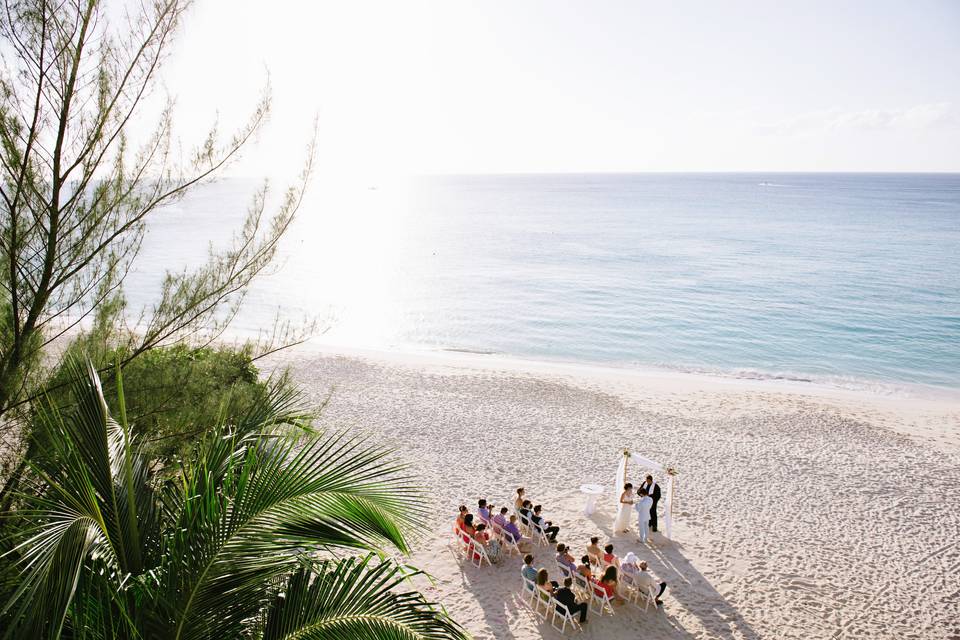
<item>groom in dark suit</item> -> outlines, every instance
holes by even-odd
[[[641,488],[646,490],[647,494],[652,498],[653,502],[650,512],[650,519],[649,524],[651,531],[657,532],[657,508],[661,495],[661,491],[659,485],[655,483],[651,475],[647,475],[644,482],[641,486]]]

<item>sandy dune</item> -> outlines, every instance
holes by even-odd
[[[274,357],[269,366],[288,366],[316,403],[334,389],[323,423],[360,428],[397,447],[422,478],[436,519],[428,524],[439,534],[420,541],[413,561],[437,578],[428,591],[478,638],[539,638],[559,635],[536,621],[517,600],[519,560],[480,570],[460,560],[451,543],[448,524],[458,503],[474,504],[480,495],[502,505],[521,484],[561,527],[559,540],[572,545],[578,557],[592,534],[612,541],[619,556],[633,549],[669,586],[661,612],[620,610],[615,617],[591,618],[582,638],[960,638],[960,404],[948,399],[905,399],[787,385],[525,362],[469,355],[415,355],[297,351]],[[626,446],[679,469],[674,539],[643,548],[634,536],[610,537],[615,504],[612,490],[590,519],[582,515],[581,482],[612,484],[618,452]],[[536,562],[554,570],[553,552],[542,548]]]

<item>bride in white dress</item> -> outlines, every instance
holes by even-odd
[[[629,531],[630,522],[634,500],[633,484],[626,483],[619,500],[619,506],[613,529],[615,533],[619,533]]]

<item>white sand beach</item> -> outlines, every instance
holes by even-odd
[[[448,526],[461,502],[475,508],[478,496],[505,505],[518,485],[561,527],[559,538],[581,556],[591,534],[612,542],[618,555],[634,550],[668,586],[661,611],[620,609],[615,616],[590,616],[583,638],[960,638],[960,404],[950,399],[901,398],[791,384],[522,361],[468,354],[409,354],[299,349],[272,356],[264,369],[287,365],[316,405],[333,392],[322,418],[324,426],[357,428],[396,448],[423,481],[433,519],[425,525],[435,533],[419,541],[412,562],[435,576],[427,595],[438,600],[478,638],[539,638],[559,635],[536,620],[517,599],[519,559],[479,569],[459,558]],[[673,541],[654,535],[654,545],[641,546],[635,535],[610,537],[616,502],[612,488],[618,453],[624,446],[679,469]],[[602,483],[609,488],[592,518],[584,516],[580,483]],[[556,574],[553,550],[541,546],[534,562]]]

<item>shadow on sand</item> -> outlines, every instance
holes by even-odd
[[[657,576],[669,583],[664,607],[642,611],[630,605],[618,607],[615,615],[598,616],[590,612],[587,625],[578,637],[602,639],[625,635],[632,637],[637,633],[646,637],[687,639],[695,637],[680,621],[695,617],[710,636],[730,640],[757,640],[759,636],[728,601],[709,582],[684,555],[681,545],[657,536],[658,546],[641,546],[633,535],[613,538],[621,555],[632,550],[642,559],[646,559]],[[497,565],[478,568],[471,564],[451,545],[451,561],[459,563],[462,588],[474,595],[483,614],[483,630],[476,633],[479,638],[515,639],[517,629],[533,631],[546,638],[564,637],[545,622],[534,616],[520,596],[521,581],[518,573],[523,561],[516,556],[504,556]],[[534,549],[535,566],[547,568],[553,580],[558,577],[554,560],[554,551],[546,546]],[[602,514],[595,514],[590,518],[604,535],[609,535],[613,519]]]
[[[614,539],[615,537],[613,533],[613,516],[598,510],[588,517],[589,520],[595,524],[603,536],[610,539]],[[630,536],[635,539],[635,535]]]
[[[671,597],[689,614],[698,618],[702,626],[710,631],[711,636],[731,640],[756,640],[760,637],[743,618],[740,614],[713,586],[682,553],[682,547],[675,542],[658,537],[661,542],[658,546],[652,547],[641,557],[646,557],[651,568],[657,575],[667,582]]]
[[[519,572],[523,560],[515,556],[504,556],[497,565],[479,568],[469,563],[452,545],[449,550],[452,556],[451,560],[460,563],[462,588],[473,594],[483,613],[483,630],[471,629],[477,638],[516,639],[515,629],[524,629],[523,634],[534,632],[545,638],[564,638],[548,621],[542,621],[533,614],[520,595],[521,582]],[[615,615],[598,616],[591,612],[579,638],[600,640],[625,635],[632,637],[639,633],[647,637],[688,639],[692,637],[669,611],[650,609],[644,612],[631,605],[617,606]],[[533,553],[538,560],[535,564],[551,570],[551,579],[557,579],[553,551],[546,547],[538,547]]]

